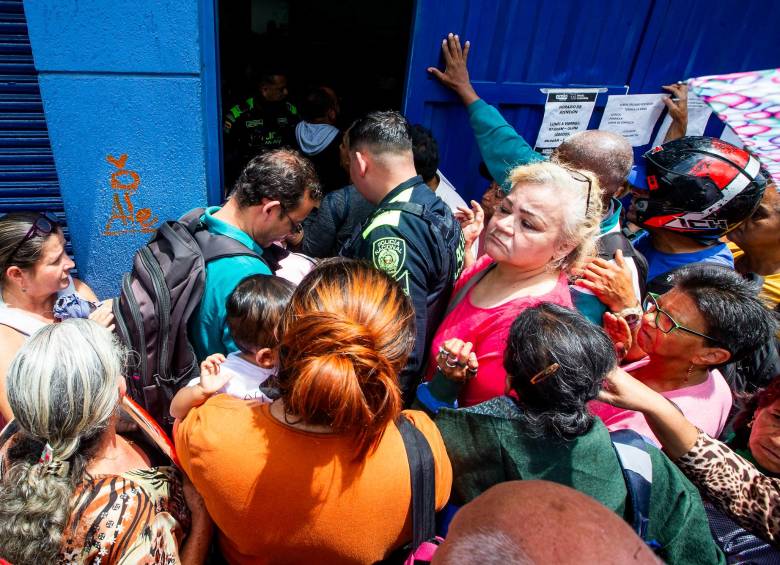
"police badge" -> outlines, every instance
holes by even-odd
[[[406,249],[406,243],[403,239],[394,237],[387,237],[374,240],[372,248],[372,255],[374,266],[392,276],[396,275],[402,267],[405,261]]]

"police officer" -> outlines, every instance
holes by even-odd
[[[371,261],[375,267],[386,272],[400,283],[413,302],[416,325],[416,344],[399,379],[405,400],[408,404],[414,396],[430,342],[446,308],[453,285],[462,270],[465,244],[459,225],[448,206],[429,189],[415,170],[409,124],[398,112],[374,112],[356,121],[347,132],[346,140],[349,156],[350,177],[359,192],[377,208],[351,237],[340,251],[343,256]]]
[[[244,165],[256,155],[265,151],[287,146],[294,147],[295,143],[294,129],[299,120],[297,108],[287,100],[288,93],[286,76],[278,73],[259,74],[256,80],[256,94],[231,107],[224,116],[223,129],[226,156],[225,161],[226,177],[229,181],[233,179]]]

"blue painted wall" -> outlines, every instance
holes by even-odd
[[[214,27],[213,0],[192,1],[160,0],[107,1],[103,0],[25,0],[25,10],[53,153],[79,271],[100,297],[116,296],[122,274],[130,269],[134,251],[144,243],[159,222],[179,215],[218,197],[219,185],[219,126]]]

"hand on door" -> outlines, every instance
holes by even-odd
[[[443,85],[453,90],[461,99],[463,103],[467,106],[479,99],[471,83],[467,67],[467,60],[470,48],[470,42],[466,41],[465,45],[461,47],[459,36],[451,33],[442,41],[442,50],[446,66],[443,72],[435,67],[428,67],[428,72],[435,76]]]

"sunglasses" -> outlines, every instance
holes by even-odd
[[[577,181],[587,183],[588,188],[587,195],[585,212],[587,216],[589,210],[592,188],[592,184],[590,178],[579,171],[575,170],[563,165],[559,164],[562,168],[566,170],[573,179]]]
[[[661,309],[657,301],[660,296],[654,293],[648,293],[644,299],[642,305],[643,311],[650,314],[655,313],[654,322],[654,326],[663,333],[667,334],[675,330],[680,330],[703,338],[718,344],[721,342],[709,336],[686,327],[680,324],[672,318],[670,314]]]
[[[14,248],[12,252],[8,256],[10,261],[24,244],[28,241],[37,236],[47,236],[54,232],[58,229],[59,225],[57,221],[46,214],[40,214],[33,222],[25,235]]]

